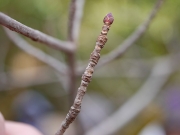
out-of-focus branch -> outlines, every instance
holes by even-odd
[[[71,54],[70,54],[66,57],[68,57],[68,67],[69,65],[68,72],[68,82],[69,86],[68,84],[69,98],[69,105],[73,104],[74,99],[75,95],[76,83],[75,68],[76,67],[75,64],[76,64],[75,59],[75,52]],[[69,13],[68,28],[68,40],[73,43],[74,47],[76,47],[76,43],[75,43],[73,35],[74,21],[75,17],[75,13],[77,9],[76,4],[77,0],[71,0],[69,8]]]
[[[82,16],[83,12],[84,2],[86,0],[71,0],[70,6],[69,9],[69,14],[68,31],[68,40],[72,42],[75,47],[76,47],[79,34],[79,32],[81,21]],[[76,81],[76,67],[75,56],[75,52],[73,53],[68,55],[69,71],[69,89],[68,87],[70,94],[70,104],[72,104],[74,100],[75,95]]]
[[[74,41],[74,38],[72,33],[74,25],[73,20],[74,22],[75,12],[77,7],[76,6],[76,1],[78,0],[71,0],[69,8],[69,12],[68,27],[68,40],[70,41]]]
[[[76,68],[75,63],[75,54],[71,54],[67,56],[68,58],[69,67],[68,70],[68,85],[69,97],[69,101],[70,105],[73,104],[74,98],[75,98],[76,88],[76,75],[75,66]]]
[[[63,135],[66,130],[69,126],[75,119],[79,113],[81,108],[82,100],[84,96],[88,86],[91,80],[93,72],[94,72],[94,68],[97,64],[99,60],[100,56],[100,52],[101,50],[104,46],[107,41],[107,34],[112,23],[113,23],[114,19],[111,13],[110,13],[106,15],[103,21],[104,23],[101,33],[98,38],[96,42],[96,44],[95,48],[91,54],[90,59],[90,61],[83,75],[82,74],[82,78],[80,86],[78,89],[78,91],[76,97],[74,101],[74,103],[71,107],[65,119],[62,123],[61,127],[60,128],[56,134],[57,135]]]
[[[9,90],[17,88],[21,88],[30,87],[34,86],[39,85],[50,83],[59,82],[59,79],[55,78],[52,77],[52,71],[47,67],[41,66],[43,67],[33,67],[25,69],[21,69],[14,71],[4,72],[0,73],[0,91],[5,90]]]
[[[14,44],[27,53],[35,57],[41,61],[45,63],[51,67],[52,67],[60,73],[62,74],[66,74],[67,72],[67,66],[63,63],[59,61],[47,54],[46,54],[42,51],[34,47],[27,42],[17,34],[11,31],[6,28],[4,28],[5,31],[7,35]]]
[[[0,49],[0,55],[1,53],[0,62],[0,70],[1,72],[4,71],[5,65],[5,60],[9,50],[9,45],[7,44],[4,45],[4,43],[1,43],[2,47]]]
[[[156,61],[157,59],[140,59],[142,58],[138,59],[128,58],[124,58],[120,60],[120,62],[117,61],[107,65],[102,68],[99,68],[95,70],[98,71],[94,74],[94,78],[112,78],[127,78],[142,78],[147,77],[152,67]]]
[[[120,106],[120,108],[108,118],[100,123],[100,124],[96,126],[85,134],[86,135],[111,135],[115,133],[120,130],[134,118],[149,104],[150,104],[157,95],[169,78],[173,71],[175,71],[175,65],[172,60],[168,57],[169,58],[160,59],[159,61],[154,67],[149,77],[137,93],[128,100],[124,105]]]
[[[72,36],[74,40],[74,41],[76,44],[79,36],[80,29],[81,21],[83,15],[83,11],[85,2],[85,0],[76,0],[76,4],[75,2],[76,8],[74,16],[73,25],[72,32]]]
[[[0,75],[0,91],[6,90],[10,90],[18,88],[23,88],[32,87],[38,85],[42,85],[50,83],[58,83],[60,82],[62,87],[66,93],[68,95],[67,82],[66,76],[63,76],[59,74],[60,73],[54,70],[52,71],[49,67],[45,66],[41,66],[39,67],[32,67],[24,69],[14,70],[15,71],[1,72]],[[56,76],[52,76],[52,74],[54,75]]]
[[[112,51],[106,55],[102,56],[101,59],[98,64],[96,68],[101,67],[106,64],[117,58],[121,57],[127,50],[128,49],[142,36],[147,29],[150,24],[157,13],[161,6],[164,1],[165,0],[158,0],[155,6],[148,17],[134,32],[122,43],[116,48]],[[78,75],[81,75],[84,69],[85,69],[85,65],[82,66],[77,68],[77,71]]]
[[[75,44],[77,40],[78,39],[80,27],[82,15],[83,15],[83,11],[85,0],[71,0],[71,1],[69,9],[69,18],[68,22],[69,20],[68,25],[68,39],[69,41],[73,41]]]
[[[50,47],[63,51],[69,53],[71,53],[75,51],[75,47],[69,42],[65,42],[58,39],[54,38],[39,31],[31,28],[15,20],[4,14],[0,12],[0,24],[10,29],[10,30],[15,31],[23,35],[32,39],[32,40],[40,42],[45,44]]]

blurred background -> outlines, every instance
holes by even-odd
[[[146,31],[141,38],[128,49],[121,58],[116,59],[105,65],[95,70],[92,81],[88,87],[87,92],[83,100],[82,109],[78,118],[70,127],[67,131],[66,135],[105,135],[106,133],[112,135],[180,135],[180,72],[179,68],[180,38],[180,14],[180,0],[166,0]],[[46,135],[54,134],[59,128],[69,109],[69,93],[63,85],[64,83],[60,83],[58,78],[60,75],[49,66],[23,51],[14,44],[7,36],[2,27],[0,27],[0,110],[7,120],[19,121],[31,124],[39,129]],[[115,20],[108,34],[108,40],[100,55],[105,55],[115,49],[145,21],[154,7],[156,0],[113,0],[109,1],[105,0],[86,0],[84,6],[83,14],[77,46],[76,59],[76,63],[79,67],[88,60],[91,52],[94,48],[96,39],[100,32],[103,24],[102,20],[107,13],[111,12]],[[68,14],[70,0],[33,0],[29,1],[21,0],[0,0],[0,11],[6,14],[16,20],[30,27],[62,40],[67,40]],[[27,41],[37,48],[57,59],[66,63],[67,59],[63,53],[21,36]],[[80,84],[81,76],[76,76],[76,90]]]

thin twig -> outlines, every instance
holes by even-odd
[[[90,61],[83,75],[82,76],[82,80],[75,99],[74,102],[74,103],[70,109],[64,121],[63,121],[59,131],[55,134],[58,135],[63,135],[66,130],[69,126],[75,119],[79,113],[80,112],[83,96],[84,96],[87,89],[87,87],[91,80],[93,72],[94,72],[94,68],[97,64],[100,57],[100,52],[101,50],[104,46],[107,41],[107,34],[111,25],[113,22],[113,17],[111,13],[110,13],[106,15],[103,21],[104,21],[104,25],[103,25],[101,33],[98,38],[96,42],[96,45],[94,50],[91,54],[90,59]]]
[[[153,19],[157,13],[161,6],[164,1],[165,0],[158,0],[153,9],[148,17],[134,32],[122,43],[116,48],[112,51],[106,55],[102,56],[101,59],[96,67],[96,68],[101,67],[106,64],[107,64],[113,60],[122,56],[127,50],[128,49],[140,38],[141,38],[141,37],[148,28],[151,23]],[[84,65],[80,67],[78,67],[77,71],[78,75],[81,75],[85,67],[85,65]]]
[[[164,59],[160,59],[160,62],[157,63],[152,70],[151,74],[150,75],[146,81],[137,93],[133,96],[123,105],[114,113],[109,117],[103,121],[98,125],[88,131],[85,135],[110,135],[114,134],[118,131],[119,131],[134,118],[149,104],[150,104],[157,95],[169,78],[173,71],[174,72],[175,71],[174,64],[173,62],[172,64],[172,59],[166,58]]]
[[[69,72],[68,77],[68,83],[69,85],[68,84],[69,98],[69,105],[72,105],[75,97],[76,89],[76,75],[75,66],[76,68],[75,63],[75,54],[70,54],[66,57],[68,57],[69,68],[68,72],[69,70],[68,74]]]
[[[42,51],[34,47],[27,42],[17,34],[11,31],[4,27],[4,29],[7,35],[14,44],[27,53],[35,57],[41,61],[45,63],[51,67],[52,67],[60,73],[63,74],[67,74],[67,66],[63,63],[59,61],[47,54],[46,54]]]
[[[45,44],[50,47],[66,52],[70,53],[68,52],[74,52],[75,48],[72,44],[73,43],[67,42],[65,42],[58,39],[54,38],[39,31],[31,28],[15,20],[4,14],[0,12],[0,24],[8,28],[13,31],[15,31],[23,35],[32,39],[32,40],[40,42]]]
[[[75,68],[76,67],[75,64],[76,64],[75,61],[75,51],[74,53],[67,55],[68,61],[69,70],[68,79],[68,90],[70,94],[69,95],[69,105],[73,104],[74,99],[75,95],[76,83]],[[73,33],[74,21],[75,17],[75,13],[77,9],[76,4],[77,0],[71,0],[69,8],[69,13],[68,28],[68,41],[72,42],[75,47],[76,47],[76,43],[74,41]]]

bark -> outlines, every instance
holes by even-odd
[[[90,61],[83,75],[82,74],[82,78],[80,86],[78,89],[78,90],[74,103],[71,107],[64,121],[63,121],[59,131],[55,134],[58,135],[63,135],[66,130],[69,126],[75,119],[79,113],[81,109],[81,106],[83,97],[85,94],[88,86],[91,81],[92,75],[94,71],[94,68],[97,64],[100,58],[100,52],[101,50],[104,46],[107,41],[107,34],[112,23],[113,23],[114,19],[111,13],[110,13],[106,15],[103,21],[104,23],[101,33],[97,39],[95,48],[91,54],[90,57]]]

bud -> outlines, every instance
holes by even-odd
[[[110,13],[108,13],[104,18],[103,22],[106,24],[111,25],[113,23],[114,19],[113,15]]]

